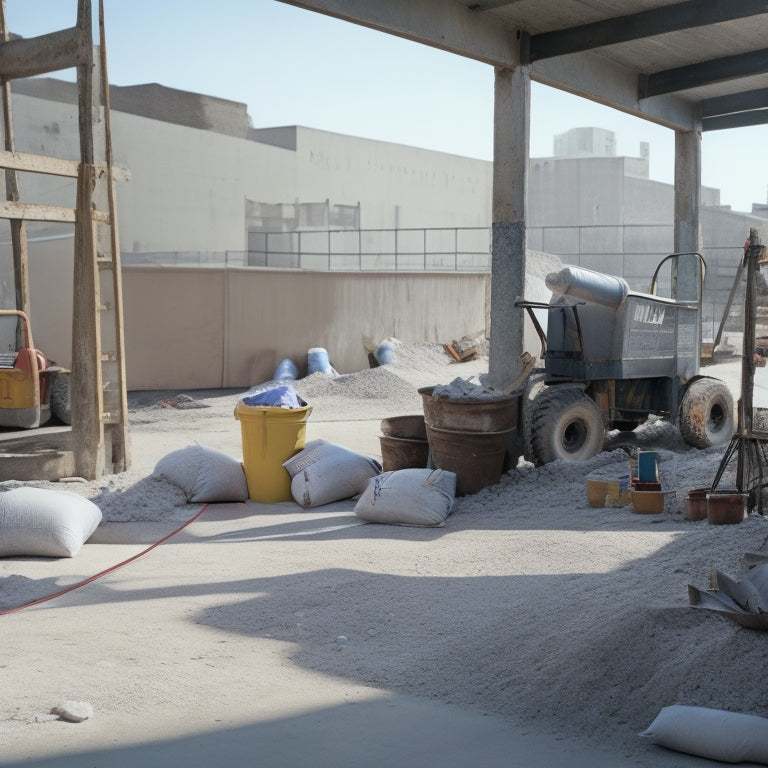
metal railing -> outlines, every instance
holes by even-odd
[[[490,272],[491,230],[486,227],[469,228],[439,228],[305,231],[284,233],[272,232],[249,234],[249,251],[198,252],[186,251],[122,253],[123,263],[127,265],[150,264],[184,266],[226,266],[333,271]]]
[[[338,271],[414,271],[485,272],[490,269],[490,229],[486,227],[472,228],[438,228],[305,231],[285,233],[249,233],[249,250],[245,257],[247,266]]]

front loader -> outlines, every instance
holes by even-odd
[[[29,319],[25,313],[17,310],[0,310],[0,427],[20,429],[34,429],[47,423],[51,416],[51,393],[60,381],[65,387],[68,396],[68,371],[58,366],[50,365],[44,354],[34,346]],[[54,414],[64,423],[69,424],[69,411],[59,407]]]
[[[546,277],[546,286],[554,292],[549,304],[522,300],[515,303],[526,310],[542,341],[544,369],[534,371],[528,380],[523,410],[523,438],[526,457],[538,466],[556,460],[583,461],[601,452],[607,430],[630,431],[646,421],[649,415],[656,415],[678,426],[685,443],[700,448],[728,443],[734,432],[734,403],[730,391],[722,381],[700,374],[700,311],[704,261],[700,254],[671,254],[656,269],[649,294],[631,291],[625,279],[570,265]],[[699,265],[699,288],[697,301],[682,301],[656,296],[657,276],[663,263],[683,256],[696,257]],[[536,316],[536,310],[546,310],[546,332]]]

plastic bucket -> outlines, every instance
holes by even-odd
[[[434,427],[427,423],[426,429],[434,467],[455,473],[457,477],[456,495],[473,494],[485,487],[499,482],[503,471],[505,454],[509,437],[514,430],[510,429],[492,432],[475,432],[450,430]]]
[[[638,514],[660,514],[664,511],[665,501],[665,493],[659,490],[638,490],[634,487],[631,491],[632,511]]]
[[[518,425],[519,391],[506,397],[484,400],[455,399],[432,396],[434,386],[417,389],[422,398],[425,418],[427,424],[437,429],[470,432],[493,432],[514,430]]]
[[[637,458],[637,479],[639,483],[659,483],[658,462],[658,454],[654,451],[638,451]]]
[[[306,423],[311,413],[311,406],[292,409],[261,406],[248,406],[238,402],[235,409],[235,418],[240,421],[243,453],[243,464],[250,499],[264,504],[292,500],[290,476],[282,464],[306,446]]]

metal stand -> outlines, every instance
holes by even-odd
[[[745,249],[743,267],[746,271],[746,286],[742,361],[741,394],[738,404],[738,428],[721,461],[712,487],[713,491],[717,489],[727,468],[736,460],[735,483],[737,493],[748,494],[747,512],[757,508],[760,514],[765,514],[765,503],[760,489],[768,485],[768,422],[754,424],[753,399],[754,376],[756,365],[755,349],[757,305],[757,275],[760,263],[764,260],[765,248],[760,242],[757,230],[752,228]]]

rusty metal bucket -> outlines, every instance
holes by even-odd
[[[504,397],[484,400],[456,399],[432,396],[435,386],[417,389],[422,398],[425,420],[428,425],[437,429],[470,432],[496,432],[516,429],[518,422],[518,412],[520,401],[520,393],[516,392]]]
[[[483,488],[498,483],[502,475],[507,444],[514,429],[480,432],[442,429],[427,423],[426,427],[432,462],[435,468],[454,472],[457,477],[456,493],[458,496],[476,493]]]
[[[424,415],[411,415],[391,417],[383,419],[380,426],[382,435],[400,438],[423,440],[427,440]]]
[[[740,523],[745,519],[748,494],[743,493],[723,491],[719,492],[713,491],[707,494],[707,519],[710,525],[736,524]]]
[[[412,468],[427,468],[429,456],[429,444],[427,440],[408,439],[383,435],[379,436],[382,459],[382,468],[384,472]]]
[[[427,438],[424,415],[408,415],[388,418],[381,421],[381,429],[382,433],[379,437],[381,449],[383,471],[390,471],[413,468],[427,468],[429,456],[429,444]]]
[[[712,492],[711,488],[696,488],[688,491],[685,500],[685,511],[684,515],[688,520],[697,521],[707,519],[707,495]]]

